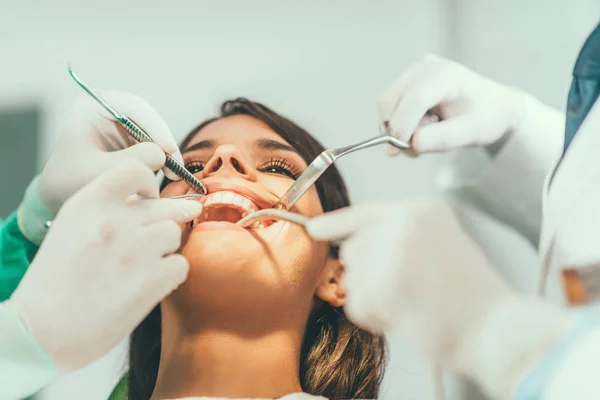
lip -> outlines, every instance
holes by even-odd
[[[192,231],[199,231],[222,230],[237,231],[246,232],[246,229],[243,228],[234,223],[222,221],[206,221],[193,227]]]
[[[233,192],[245,197],[251,201],[260,209],[272,208],[277,201],[277,200],[272,201],[272,202],[255,192],[243,186],[239,185],[221,182],[204,182],[207,188],[207,193],[209,194],[221,191],[228,191]]]

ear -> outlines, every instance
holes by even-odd
[[[322,300],[335,307],[342,307],[346,301],[346,291],[343,285],[344,268],[340,261],[334,258],[329,257],[324,268],[315,294]]]

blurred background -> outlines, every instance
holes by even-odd
[[[93,88],[126,90],[145,97],[162,115],[178,138],[182,138],[194,125],[215,113],[221,100],[242,95],[267,104],[305,127],[328,147],[351,143],[378,134],[377,99],[405,68],[428,52],[452,58],[493,79],[525,89],[554,107],[564,107],[572,67],[585,38],[600,18],[598,3],[593,0],[486,0],[387,0],[305,1],[230,0],[225,2],[211,1],[125,2],[102,1],[94,4],[67,0],[35,3],[0,1],[0,176],[7,185],[0,196],[0,215],[4,217],[17,207],[28,182],[43,166],[66,121],[71,104],[81,91],[67,74],[67,63]],[[434,192],[434,176],[446,156],[424,156],[417,160],[384,158],[384,149],[373,149],[340,163],[354,202],[406,198]],[[124,368],[122,360],[126,350],[124,344],[97,363],[70,376],[37,396],[41,399],[105,399]],[[433,397],[429,373],[432,367],[398,338],[390,337],[392,355],[383,398],[428,399]],[[507,233],[506,246],[516,251],[530,252]]]

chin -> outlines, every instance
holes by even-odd
[[[197,263],[216,263],[247,262],[265,257],[272,252],[270,248],[277,243],[280,243],[283,237],[290,233],[282,229],[287,225],[284,221],[274,223],[269,226],[254,229],[248,228],[242,228],[233,223],[221,221],[207,221],[192,227],[188,226],[183,227],[185,240],[181,252],[188,260],[192,266]]]
[[[238,309],[247,313],[269,308],[275,301],[279,301],[279,295],[283,282],[278,282],[282,275],[274,273],[275,267],[266,256],[265,250],[261,244],[252,238],[237,232],[232,232],[227,234],[205,231],[192,234],[187,244],[180,253],[188,259],[190,267],[187,279],[173,294],[179,304],[185,304],[189,309],[231,312]]]

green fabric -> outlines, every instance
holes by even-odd
[[[121,379],[112,392],[108,400],[127,400],[128,398],[128,373],[126,373]]]
[[[17,287],[34,257],[39,247],[28,241],[19,228],[17,220],[17,213],[15,212],[5,221],[0,221],[0,302],[8,299]]]

